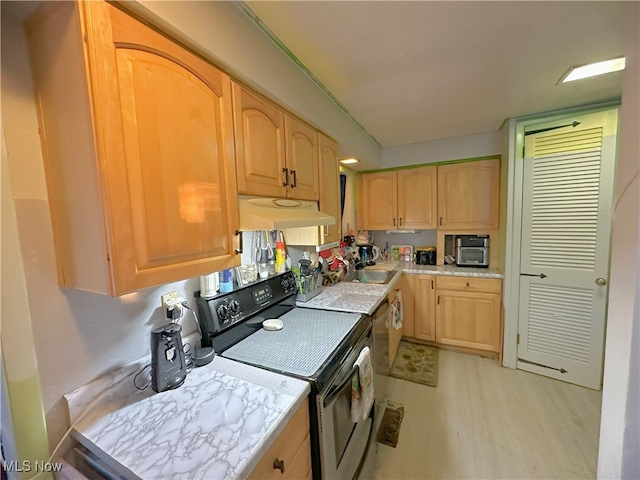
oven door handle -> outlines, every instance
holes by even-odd
[[[353,376],[359,372],[359,366],[355,365],[345,379],[336,387],[330,388],[324,399],[323,405],[325,409],[326,407],[332,403],[342,390],[347,384],[347,383],[352,381]]]

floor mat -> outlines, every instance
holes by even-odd
[[[390,376],[434,387],[437,386],[438,376],[438,349],[428,346],[401,341],[399,347],[397,355],[391,370]]]
[[[404,414],[404,407],[400,404],[392,402],[388,402],[384,412],[380,426],[378,430],[376,439],[378,443],[382,443],[395,448],[397,444],[399,435],[400,428]]]

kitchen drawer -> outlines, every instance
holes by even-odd
[[[502,279],[472,277],[452,276],[443,276],[437,276],[436,283],[437,289],[442,289],[457,290],[473,292],[502,293]]]
[[[250,475],[248,479],[283,479],[304,478],[311,466],[309,432],[310,427],[308,405],[308,400],[305,400],[265,454]],[[274,462],[283,462],[284,472],[274,467]]]

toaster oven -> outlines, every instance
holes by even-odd
[[[471,235],[458,235],[456,238],[456,266],[479,267],[489,267],[489,236]]]

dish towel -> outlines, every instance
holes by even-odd
[[[395,329],[402,329],[403,319],[402,298],[401,291],[397,291],[396,299],[392,305],[392,327]]]
[[[358,373],[352,377],[351,414],[351,420],[355,423],[366,419],[370,411],[374,401],[373,376],[373,370],[371,360],[371,355],[369,347],[364,347],[355,363],[358,368]]]

